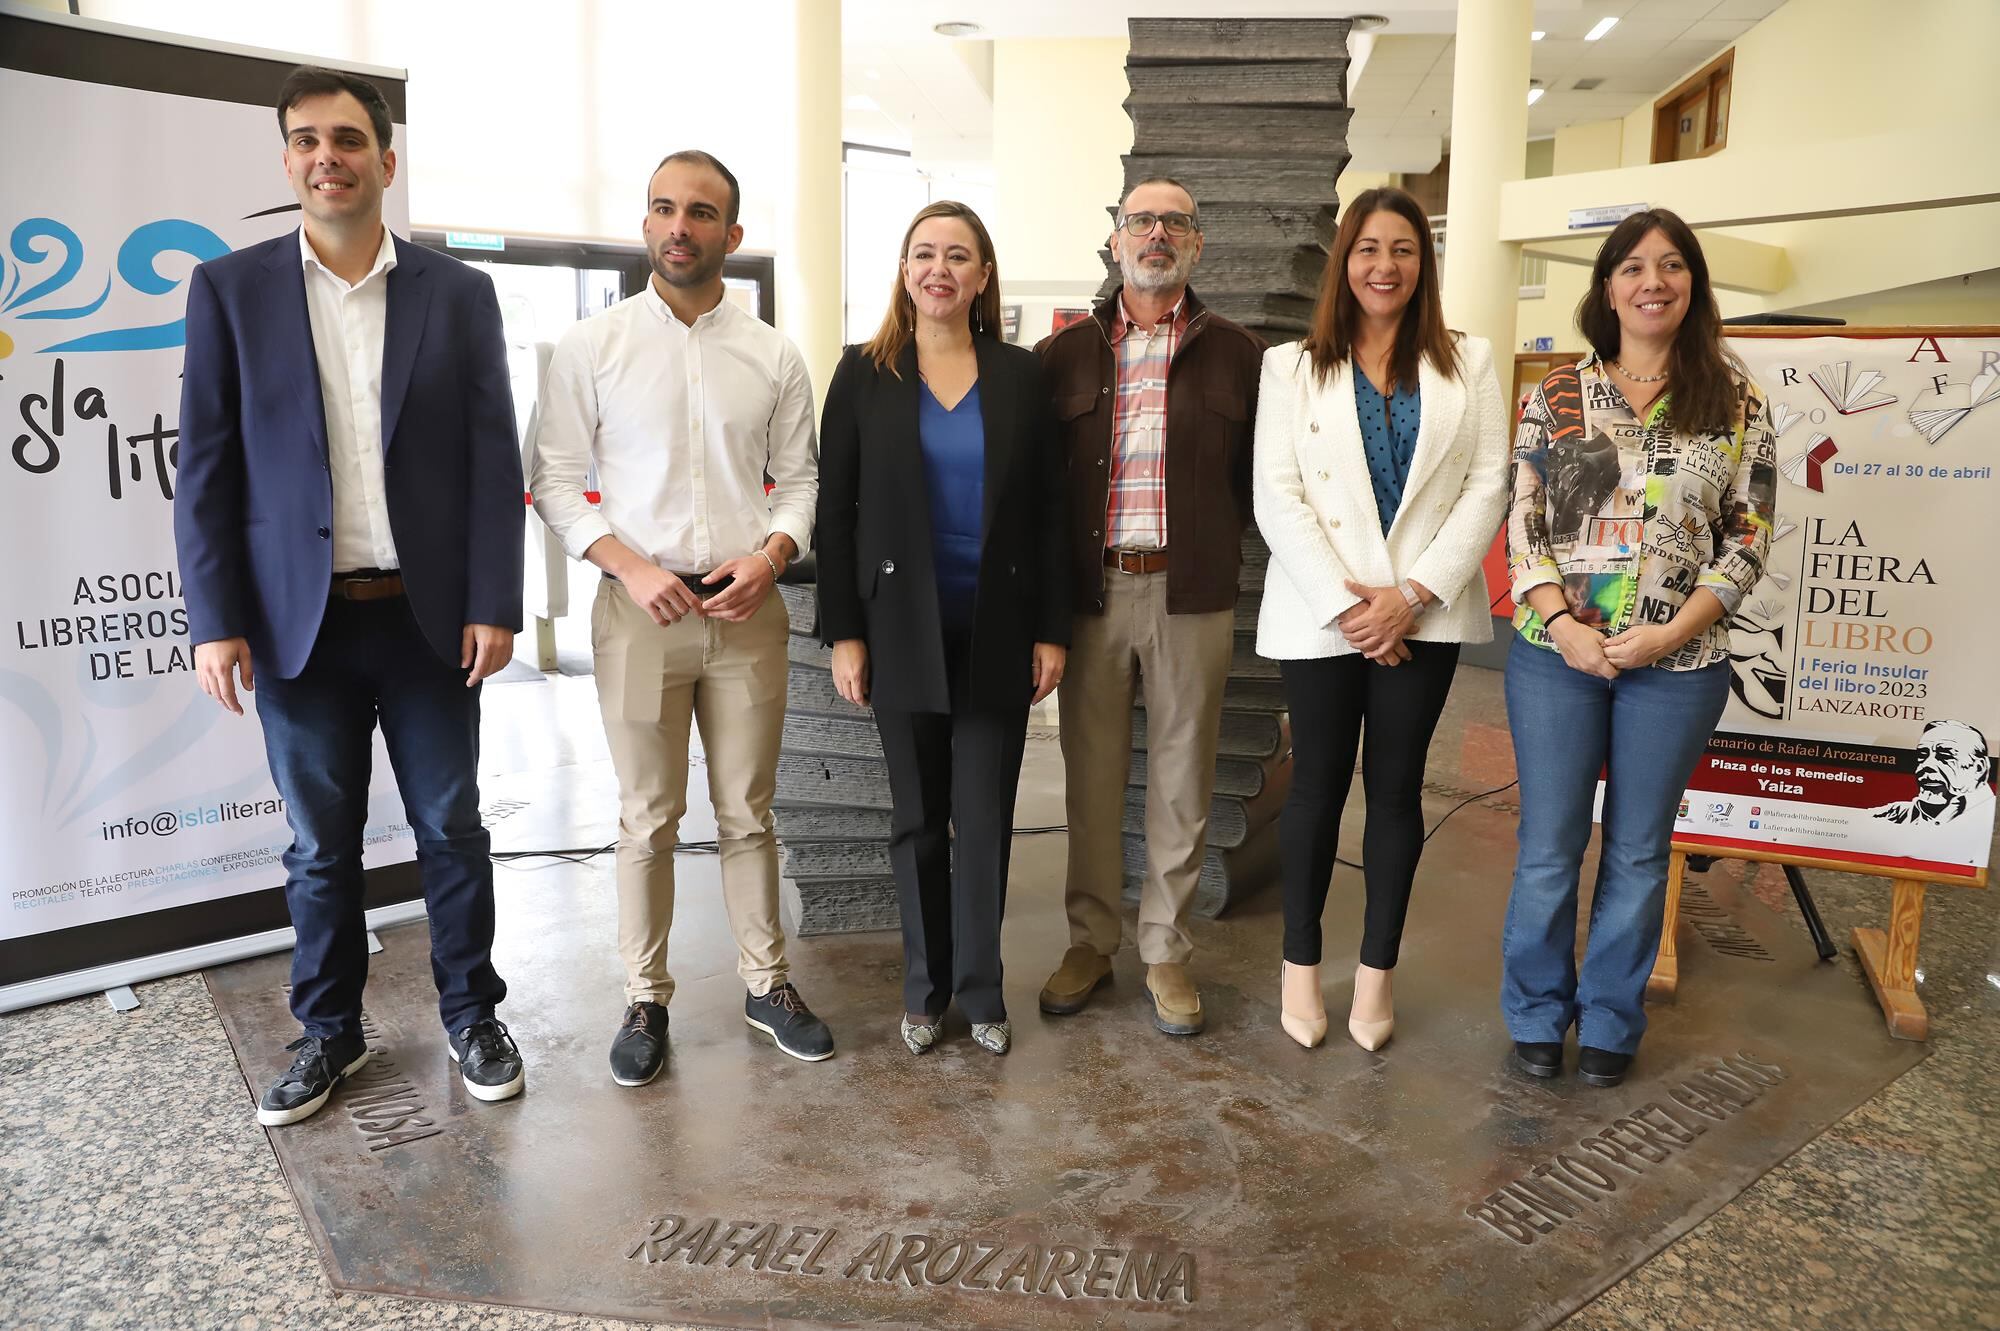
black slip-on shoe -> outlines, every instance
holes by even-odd
[[[359,1034],[324,1038],[307,1035],[285,1046],[296,1055],[290,1069],[270,1085],[260,1099],[257,1114],[259,1124],[268,1127],[292,1124],[311,1116],[325,1104],[334,1086],[367,1063],[371,1052]]]
[[[610,1063],[614,1082],[621,1086],[634,1087],[645,1085],[657,1076],[665,1062],[669,1020],[667,1007],[647,1001],[637,1001],[628,1006],[610,1050]]]
[[[1595,1087],[1614,1087],[1623,1082],[1633,1057],[1630,1053],[1618,1053],[1591,1046],[1579,1046],[1578,1080]]]
[[[1522,1071],[1530,1075],[1543,1078],[1555,1077],[1560,1074],[1563,1064],[1563,1046],[1561,1042],[1526,1042],[1516,1041],[1514,1045],[1514,1064]]]
[[[746,996],[745,1019],[750,1026],[772,1036],[780,1051],[803,1061],[823,1061],[834,1054],[833,1038],[827,1026],[809,1010],[793,986],[785,981],[762,996],[751,994]]]
[[[526,1081],[522,1058],[505,1025],[489,1016],[448,1037],[450,1057],[459,1065],[461,1079],[468,1093],[478,1100],[493,1102],[508,1099],[520,1093]]]

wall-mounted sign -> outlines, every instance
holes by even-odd
[[[1569,210],[1568,229],[1575,230],[1614,226],[1629,216],[1646,210],[1650,206],[1645,203],[1620,204]]]
[[[505,251],[505,238],[501,234],[451,231],[446,231],[445,236],[447,248],[494,251]]]

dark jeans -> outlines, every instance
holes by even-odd
[[[906,1012],[938,1017],[955,996],[966,1019],[981,1023],[1007,1020],[1002,987],[1001,940],[1015,801],[1024,748],[1027,708],[995,712],[962,708],[947,714],[876,708],[876,719],[889,771],[892,799],[890,855],[897,884],[906,964],[903,1000]]]
[[[1421,799],[1427,750],[1450,688],[1459,654],[1459,644],[1408,641],[1411,659],[1391,667],[1375,663],[1358,654],[1279,662],[1293,731],[1293,774],[1279,829],[1284,918],[1283,958],[1296,965],[1318,965],[1321,958],[1321,922],[1335,861],[1342,814],[1359,748],[1366,805],[1363,854],[1366,901],[1360,962],[1384,970],[1395,966],[1424,834]]]
[[[310,1035],[359,1034],[367,960],[362,861],[374,728],[379,721],[417,847],[432,942],[432,965],[443,1025],[453,1032],[492,1014],[507,992],[490,959],[495,920],[490,841],[481,821],[477,781],[480,689],[465,687],[465,672],[440,660],[423,638],[404,597],[368,602],[331,598],[310,659],[296,679],[257,678],[255,694],[272,775],[285,804],[294,842],[285,854],[287,904],[298,939],[293,953],[291,1011]]]
[[[1517,635],[1510,646],[1504,682],[1508,716],[1520,778],[1521,804],[1517,858],[1503,934],[1501,1008],[1513,1040],[1558,1043],[1573,1022],[1582,1044],[1620,1053],[1634,1053],[1646,1026],[1644,990],[1659,947],[1670,845],[1679,801],[1729,698],[1729,665],[1723,661],[1695,670],[1635,669],[1608,681],[1567,667],[1557,652],[1530,644]],[[1600,772],[1604,774],[1601,850],[1581,973],[1575,951],[1581,863],[1590,837]]]

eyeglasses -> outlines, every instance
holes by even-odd
[[[1195,217],[1187,213],[1177,211],[1159,214],[1148,212],[1139,212],[1126,215],[1121,222],[1122,229],[1135,238],[1143,238],[1152,232],[1157,224],[1163,227],[1168,237],[1181,238],[1198,229]]]

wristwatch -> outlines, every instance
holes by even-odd
[[[1409,581],[1405,580],[1398,583],[1397,587],[1406,600],[1413,614],[1419,616],[1426,610],[1426,605]]]

